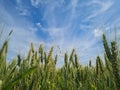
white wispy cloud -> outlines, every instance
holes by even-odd
[[[31,0],[31,4],[35,7],[36,7],[40,4],[41,0]]]
[[[15,8],[19,11],[19,15],[26,16],[30,15],[30,11],[29,13],[28,9],[21,7],[17,7]]]
[[[93,32],[95,37],[101,37],[103,33],[102,30],[101,30],[97,28],[93,30],[95,31]]]
[[[15,6],[17,11],[19,15],[26,16],[30,15],[30,12],[28,7],[23,4],[25,3],[21,0],[16,0],[16,4],[18,5]]]
[[[41,28],[42,26],[40,22],[36,23],[37,27]]]
[[[91,13],[86,19],[86,20],[90,20],[90,19],[95,17],[106,12],[106,11],[110,9],[114,2],[110,0],[109,1],[105,1],[105,2],[97,0],[94,0],[89,3],[88,4],[89,7],[95,6],[99,8],[93,8],[93,10],[88,13],[92,12]]]

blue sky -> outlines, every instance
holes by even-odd
[[[80,63],[85,64],[87,64],[89,60],[95,61],[95,59],[97,55],[101,55],[102,56],[104,51],[103,49],[101,37],[102,33],[106,33],[110,39],[113,34],[113,29],[115,25],[119,28],[120,20],[120,0],[0,0],[0,26],[5,28],[4,34],[6,34],[11,29],[15,30],[14,31],[10,39],[9,53],[8,57],[11,58],[15,57],[19,53],[25,56],[29,49],[31,41],[35,44],[36,48],[40,45],[38,44],[43,44],[47,51],[48,51],[48,47],[49,49],[53,44],[55,47],[55,53],[59,54],[60,58],[63,56],[63,53],[68,52],[68,53],[73,49],[71,48],[75,48],[77,53],[78,53],[80,61]],[[60,59],[57,63],[60,65],[64,62]],[[118,28],[117,31],[118,37],[120,34],[120,32]],[[3,35],[3,39],[4,37],[6,35]]]

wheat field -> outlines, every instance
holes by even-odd
[[[100,56],[96,56],[96,62],[95,66],[91,65],[91,61],[90,60],[89,65],[84,66],[79,63],[78,56],[74,49],[72,51],[70,55],[67,53],[64,54],[64,65],[60,68],[56,68],[56,64],[58,60],[58,56],[57,53],[55,57],[53,57],[54,47],[50,48],[48,55],[44,49],[43,45],[40,45],[38,49],[36,51],[32,42],[27,57],[23,58],[19,55],[18,54],[17,59],[14,59],[9,62],[7,62],[6,58],[8,51],[9,40],[8,37],[0,47],[0,90],[120,90],[120,60],[119,49],[117,45],[118,42],[114,40],[108,43],[105,35],[102,36],[102,37],[104,49],[104,61],[102,60]],[[10,32],[9,35],[10,36],[12,32]]]

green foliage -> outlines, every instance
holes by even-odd
[[[17,59],[10,60],[12,61],[10,62],[6,62],[6,59],[8,47],[8,39],[4,42],[0,49],[0,89],[3,90],[120,90],[120,77],[119,73],[120,68],[119,66],[120,64],[119,51],[117,47],[117,42],[113,41],[110,48],[108,44],[105,35],[103,35],[103,43],[105,51],[104,60],[105,58],[105,63],[103,63],[103,60],[98,56],[97,55],[96,61],[96,65],[92,66],[91,61],[90,61],[88,66],[82,66],[79,62],[78,56],[77,55],[74,48],[71,53],[72,54],[65,53],[64,58],[64,65],[60,68],[56,68],[57,63],[58,59],[58,55],[55,55],[55,57],[53,57],[53,48],[52,46],[49,52],[50,53],[46,53],[42,45],[40,45],[38,50],[35,50],[34,47],[33,43],[31,43],[31,47],[26,58],[24,60],[19,54]],[[12,31],[8,34],[11,35]]]
[[[106,54],[108,59],[110,62],[112,67],[112,71],[114,76],[115,82],[118,89],[119,90],[120,90],[120,73],[118,72],[120,72],[119,68],[119,64],[120,58],[118,58],[118,54],[119,56],[118,52],[119,52],[117,45],[117,42],[116,41],[112,41],[111,44],[111,48],[109,48],[105,35],[103,35],[103,43],[105,51]]]

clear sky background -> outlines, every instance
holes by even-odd
[[[37,48],[39,44],[43,44],[46,49],[47,52],[51,46],[54,45],[55,47],[55,53],[58,53],[61,58],[65,52],[71,53],[72,48],[75,48],[77,53],[79,57],[80,63],[85,64],[87,64],[89,60],[95,61],[94,60],[97,55],[101,55],[102,56],[104,52],[102,44],[102,40],[101,35],[104,33],[111,39],[113,35],[114,26],[116,25],[117,29],[117,33],[118,37],[120,36],[120,32],[119,28],[120,22],[120,0],[0,0],[0,26],[1,30],[4,26],[4,30],[3,39],[4,39],[7,33],[12,29],[14,30],[14,31],[10,39],[9,51],[8,55],[8,59],[10,59],[14,57],[19,53],[23,55],[26,55],[30,47],[30,43],[33,42]],[[60,59],[57,64],[60,65],[64,62]]]

